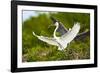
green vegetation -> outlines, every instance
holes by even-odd
[[[90,36],[87,36],[83,39],[77,40],[73,40],[69,45],[68,43],[68,47],[64,50],[66,51],[59,51],[56,46],[53,46],[41,41],[32,34],[33,30],[37,35],[47,36],[48,37],[53,37],[53,35],[52,35],[55,28],[56,27],[52,27],[48,28],[49,25],[53,23],[52,22],[50,18],[50,16],[53,16],[54,17],[63,23],[66,28],[72,28],[72,27],[75,22],[80,22],[81,28],[79,33],[89,30],[90,30],[90,15],[86,13],[68,13],[60,12],[54,13],[53,12],[46,14],[44,13],[40,14],[37,16],[30,17],[29,19],[23,22],[22,29],[22,48],[23,62],[28,61],[26,62],[41,61],[50,61],[67,60],[84,59],[89,59],[90,57]]]

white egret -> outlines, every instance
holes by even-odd
[[[75,23],[73,27],[71,28],[73,29],[67,30],[68,31],[59,37],[56,36],[57,29],[59,28],[59,24],[57,21],[54,25],[56,26],[55,31],[54,29],[53,37],[37,36],[39,35],[36,35],[33,31],[33,35],[37,37],[38,39],[51,45],[53,45],[58,46],[58,50],[64,50],[67,46],[67,44],[71,42],[77,35],[80,29],[80,24],[79,23]]]

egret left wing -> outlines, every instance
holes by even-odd
[[[61,36],[60,40],[64,42],[65,43],[70,43],[77,35],[80,29],[80,25],[81,24],[78,23],[74,24],[73,28],[69,31],[63,35]]]
[[[41,36],[37,38],[44,42],[49,43],[47,44],[58,46],[58,42],[57,44],[56,39],[52,38],[44,37],[45,36]]]
[[[58,42],[57,44],[56,39],[43,36],[40,36],[36,35],[33,31],[33,35],[37,37],[38,39],[51,45],[53,45],[58,46]]]

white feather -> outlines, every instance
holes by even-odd
[[[36,35],[33,31],[33,35],[35,36],[42,41],[48,43],[48,44],[58,46],[58,42],[57,44],[56,39],[52,38],[49,38],[44,36],[40,36]]]
[[[66,43],[70,43],[77,35],[80,29],[80,25],[81,24],[77,23],[75,24],[74,24],[73,28],[69,31],[60,37],[60,40],[65,42]]]

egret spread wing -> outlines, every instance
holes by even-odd
[[[80,29],[80,25],[81,24],[78,23],[74,24],[73,28],[69,31],[63,35],[61,36],[60,40],[61,40],[65,43],[70,43],[77,35]]]
[[[37,37],[38,39],[51,45],[52,45],[58,46],[58,42],[57,44],[56,39],[52,38],[44,37],[45,36],[40,36],[36,35],[33,31],[33,35]]]

